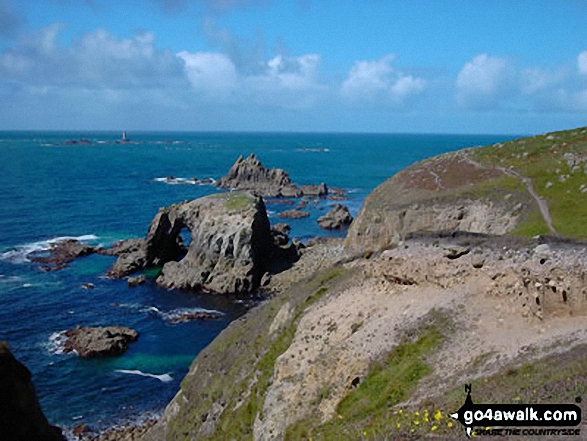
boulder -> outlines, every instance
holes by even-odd
[[[31,372],[15,358],[6,342],[0,342],[0,438],[4,441],[66,441],[60,429],[49,424],[39,404],[31,378]]]
[[[200,321],[207,320],[212,320],[217,319],[223,317],[219,314],[210,312],[202,311],[190,311],[182,313],[173,316],[168,319],[169,323],[175,324],[184,323],[196,320]]]
[[[325,183],[321,183],[320,185],[302,185],[300,188],[304,196],[318,197],[322,197],[327,195],[328,193],[328,189]]]
[[[320,227],[326,229],[332,230],[333,229],[339,229],[347,227],[353,222],[353,218],[349,211],[347,207],[340,204],[337,204],[323,216],[319,217],[317,221]]]
[[[80,357],[86,358],[121,354],[127,350],[129,343],[138,340],[138,333],[132,329],[120,326],[111,326],[109,327],[78,327],[74,329],[66,331],[64,335],[66,339],[63,345],[63,351],[66,353],[76,351]]]

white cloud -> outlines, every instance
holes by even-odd
[[[456,80],[458,102],[462,107],[481,108],[495,105],[499,98],[507,93],[509,88],[512,86],[513,74],[512,68],[506,59],[493,57],[486,54],[480,54],[465,64],[459,73]]]
[[[426,86],[426,81],[406,74],[398,70],[393,66],[396,56],[392,54],[388,54],[380,59],[372,61],[359,61],[355,62],[341,88],[341,92],[344,97],[352,101],[358,102],[363,101],[381,101],[397,105],[401,105],[408,97],[415,95],[423,91]]]
[[[201,91],[209,91],[213,93],[222,92],[229,92],[235,88],[238,80],[235,66],[232,62],[226,55],[219,53],[206,53],[202,52],[196,53],[190,53],[185,50],[177,54],[185,63],[185,69],[189,82],[193,89]]]
[[[186,82],[183,72],[183,63],[170,50],[156,48],[154,34],[147,32],[139,33],[128,39],[119,39],[102,29],[83,35],[80,39],[74,40],[70,46],[63,46],[56,44],[62,25],[54,24],[42,29],[36,34],[24,38],[16,45],[0,54],[0,77],[23,85],[130,89],[135,88],[162,88],[173,87]]]
[[[587,74],[587,51],[583,51],[578,55],[577,60],[577,64],[578,72],[581,74]]]

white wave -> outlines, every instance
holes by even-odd
[[[65,335],[65,331],[58,331],[50,335],[46,347],[50,353],[60,355],[64,354],[64,344],[67,339]]]
[[[224,316],[222,312],[215,310],[211,310],[199,307],[187,308],[180,308],[172,309],[168,311],[164,311],[155,306],[139,304],[137,303],[124,303],[116,305],[119,307],[137,310],[143,313],[154,315],[159,317],[167,321],[172,321],[185,315],[188,315],[194,313],[205,313],[217,316]]]
[[[158,310],[157,313],[160,317],[167,321],[173,322],[174,320],[190,314],[197,313],[204,313],[219,316],[225,315],[220,311],[204,309],[205,308],[194,307],[196,308],[179,308],[175,309],[165,312]]]
[[[17,263],[22,263],[29,262],[28,255],[34,252],[46,251],[50,249],[53,244],[69,240],[76,240],[83,242],[94,241],[98,239],[97,235],[89,234],[90,235],[74,236],[61,236],[46,240],[19,245],[8,251],[0,254],[0,260],[8,260]]]
[[[173,380],[173,379],[168,373],[159,375],[156,374],[146,373],[139,370],[133,370],[117,369],[116,372],[128,374],[154,378],[159,380],[163,382],[169,382]]]
[[[190,178],[174,177],[168,176],[170,177],[160,177],[152,179],[157,182],[162,182],[171,185],[187,184],[190,185],[202,185],[215,184],[216,180],[213,178],[208,178],[203,180],[199,180],[194,178]],[[202,182],[206,180],[208,182]]]

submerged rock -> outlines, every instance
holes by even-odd
[[[0,342],[0,438],[4,441],[66,441],[60,429],[49,424],[39,404],[31,378],[31,372],[15,358],[6,342]]]
[[[333,229],[339,229],[347,227],[353,222],[353,218],[349,211],[347,207],[340,204],[338,204],[323,216],[319,217],[317,221],[320,227],[326,229],[332,230]]]
[[[121,354],[127,350],[129,343],[138,340],[138,333],[130,328],[119,326],[112,326],[108,327],[79,327],[67,331],[63,334],[66,338],[63,347],[65,353],[76,351],[80,357],[86,358]]]
[[[50,250],[36,251],[27,255],[28,259],[33,262],[42,264],[40,268],[44,271],[53,271],[63,269],[67,264],[80,257],[86,256],[95,252],[95,248],[79,241],[75,239],[68,239],[51,244]]]

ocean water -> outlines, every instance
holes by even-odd
[[[122,281],[112,281],[103,276],[115,258],[104,256],[91,256],[79,259],[61,271],[43,272],[25,258],[29,251],[46,248],[54,238],[76,237],[90,244],[108,245],[119,239],[143,236],[159,207],[217,192],[213,185],[168,184],[159,179],[163,177],[217,179],[227,171],[239,155],[246,156],[254,151],[266,166],[285,168],[297,184],[326,182],[329,186],[347,189],[349,198],[345,203],[355,215],[368,193],[391,175],[417,161],[446,151],[503,141],[514,137],[491,135],[248,134],[230,133],[132,133],[128,136],[137,144],[116,144],[119,133],[31,132],[0,132],[0,339],[9,341],[14,353],[30,369],[42,407],[51,422],[68,428],[83,422],[98,429],[160,411],[175,394],[195,355],[235,318],[246,312],[247,305],[237,299],[192,292],[167,291],[150,283],[131,289]],[[58,332],[77,326],[124,325],[136,329],[141,336],[124,355],[112,358],[83,360],[72,354],[59,354]],[[287,221],[292,227],[291,236],[306,240],[317,235],[340,235],[345,233],[324,231],[317,228],[316,219],[328,209],[329,200],[321,200],[318,205],[310,204],[311,218]],[[213,321],[170,324],[166,318],[184,309],[204,309],[222,312],[222,318]],[[279,222],[277,213],[293,207],[279,204],[267,204],[271,223]],[[89,145],[63,145],[65,140],[83,138],[90,140]],[[94,283],[95,290],[82,289],[83,283]]]

